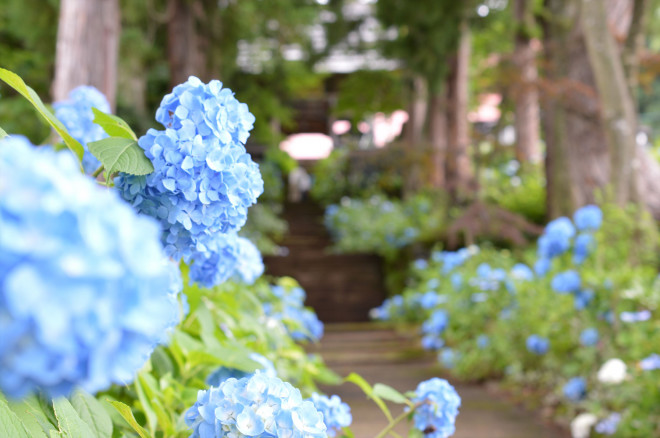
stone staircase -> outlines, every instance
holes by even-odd
[[[330,254],[329,249],[332,243],[329,235],[323,224],[323,209],[312,201],[306,200],[300,203],[285,203],[284,219],[288,221],[289,231],[281,245],[288,248],[288,254],[284,256],[269,256],[264,258],[266,274],[276,276],[290,276],[296,279],[306,291],[307,295],[306,305],[313,307],[322,322],[350,322],[367,321],[369,309],[380,305],[385,298],[381,260],[374,255],[356,254]]]

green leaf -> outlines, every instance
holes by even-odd
[[[80,438],[97,437],[92,431],[90,427],[82,419],[71,404],[68,399],[61,397],[54,400],[53,405],[59,428],[61,433],[68,438]]]
[[[122,172],[133,175],[145,175],[154,171],[152,163],[145,155],[143,150],[134,139],[118,137],[110,137],[105,139],[88,143],[89,150],[95,157],[99,159],[105,168],[108,180],[111,174],[115,172]]]
[[[381,398],[395,403],[412,405],[412,403],[405,396],[395,389],[385,384],[378,383],[373,386],[373,393]]]
[[[139,425],[136,420],[129,406],[123,403],[116,401],[108,400],[117,410],[128,424],[136,431],[141,438],[150,438],[150,437],[146,430]]]
[[[30,438],[28,432],[18,416],[10,409],[4,397],[0,394],[0,436],[4,437],[21,438]]]
[[[150,399],[145,393],[142,380],[139,375],[135,382],[135,386],[139,401],[142,406],[142,410],[146,416],[148,428],[151,433],[154,433],[157,423],[157,416],[151,404]]]
[[[379,395],[375,394],[373,389],[370,384],[359,375],[355,373],[350,373],[344,380],[355,384],[360,387],[367,396],[372,399],[381,410],[389,421],[394,421],[391,413],[384,402]]]
[[[2,80],[28,100],[45,120],[49,123],[62,138],[67,147],[76,155],[81,162],[84,152],[83,146],[69,134],[67,130],[64,126],[44,104],[34,90],[25,84],[23,80],[16,74],[6,69],[0,68],[0,80]]]
[[[126,122],[122,119],[114,115],[105,113],[96,108],[92,108],[94,115],[93,122],[101,126],[108,135],[112,137],[118,137],[136,140],[137,141],[138,139],[136,135]]]
[[[4,137],[8,136],[8,135],[0,126],[0,139],[4,138]]]
[[[80,416],[83,421],[90,427],[97,437],[102,438],[111,438],[113,431],[112,421],[109,415],[97,399],[84,391],[76,390],[73,395],[71,401],[74,408]]]
[[[19,418],[30,435],[30,436],[40,438],[44,437],[48,438],[51,431],[56,431],[55,427],[50,421],[42,409],[39,400],[34,396],[30,396],[18,402],[8,402],[9,407]]]

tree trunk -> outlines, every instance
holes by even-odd
[[[200,20],[204,13],[202,5],[196,0],[168,0],[168,41],[167,50],[170,73],[170,83],[172,87],[184,82],[192,75],[206,80],[206,47],[207,43],[198,30]]]
[[[534,25],[534,17],[528,0],[515,0],[513,7],[516,23],[518,27],[515,38],[515,49],[513,58],[520,76],[520,81],[514,97],[515,103],[516,158],[520,163],[531,162],[537,162],[541,160],[540,140],[539,96],[536,83],[538,78],[535,56],[530,35],[531,30]]]
[[[473,176],[471,162],[469,154],[469,126],[467,117],[468,109],[468,93],[469,63],[471,51],[471,36],[468,24],[464,21],[461,25],[461,33],[457,51],[448,79],[448,146],[446,176],[446,181],[450,192],[454,198],[466,195],[472,190],[473,182]]]
[[[447,105],[447,96],[445,88],[441,91],[433,94],[430,101],[429,114],[429,139],[432,147],[431,158],[432,163],[431,174],[431,185],[437,188],[441,188],[445,186],[445,172],[448,134]]]
[[[600,114],[609,151],[611,172],[610,179],[615,202],[622,206],[638,199],[638,192],[632,164],[635,156],[637,123],[635,109],[626,78],[619,49],[609,29],[607,13],[604,3],[600,0],[582,0],[582,27],[585,38],[588,56],[595,79],[600,100]]]
[[[408,150],[407,152],[410,162],[407,168],[407,174],[404,179],[404,193],[409,194],[414,192],[421,187],[423,182],[421,164],[420,160],[422,156],[425,144],[424,137],[424,128],[426,120],[428,96],[428,84],[425,78],[416,75],[413,79],[412,90],[412,94],[409,109],[409,118],[406,128],[406,141]]]
[[[115,105],[120,25],[120,17],[119,0],[61,0],[56,50],[55,74],[52,91],[54,101],[65,100],[72,89],[81,85],[92,85],[101,91],[107,98],[114,111]]]
[[[548,11],[544,25],[544,47],[547,67],[544,91],[544,115],[542,120],[547,147],[546,156],[547,201],[548,214],[551,218],[563,215],[571,215],[577,207],[595,202],[595,191],[609,183],[610,162],[602,125],[598,115],[598,96],[581,29],[579,25],[580,0],[544,0]]]

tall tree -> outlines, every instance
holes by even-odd
[[[205,79],[207,74],[206,69],[207,59],[205,54],[208,41],[201,29],[201,21],[206,15],[203,3],[198,0],[169,0],[167,8],[168,17],[167,28],[168,39],[167,46],[167,54],[170,70],[170,82],[172,87],[184,82],[192,75]]]
[[[514,0],[512,5],[516,23],[515,44],[513,59],[520,76],[514,91],[515,113],[516,157],[519,162],[535,162],[541,159],[540,143],[540,126],[539,99],[537,87],[538,73],[536,63],[536,55],[533,45],[533,31],[536,25],[532,8],[533,4],[528,0]]]
[[[108,99],[114,110],[115,104],[120,27],[120,17],[119,0],[61,0],[56,50],[55,74],[52,90],[54,101],[65,99],[72,89],[80,85],[92,85],[99,89]]]

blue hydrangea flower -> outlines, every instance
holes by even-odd
[[[475,286],[484,291],[491,291],[498,290],[501,282],[505,280],[507,276],[505,271],[502,269],[494,269],[486,263],[483,263],[478,266],[476,273],[478,276],[470,280],[470,284]]]
[[[319,340],[323,337],[324,331],[324,326],[313,310],[304,307],[304,301],[306,297],[304,290],[299,287],[294,287],[289,290],[279,286],[271,286],[272,294],[281,301],[275,306],[264,306],[264,310],[266,314],[279,320],[283,321],[286,328],[292,338],[298,341],[306,340],[314,342]]]
[[[327,428],[327,435],[330,437],[335,437],[339,432],[340,434],[342,428],[351,426],[352,421],[352,417],[349,405],[345,403],[336,394],[329,397],[317,393],[313,393],[311,398],[307,400],[312,402],[318,411],[323,414],[323,420]]]
[[[457,355],[454,350],[448,347],[444,347],[439,353],[437,357],[439,362],[446,368],[450,369],[454,367],[457,359]]]
[[[433,378],[419,384],[415,391],[415,396],[412,400],[416,407],[413,418],[414,427],[419,430],[428,438],[445,438],[449,437],[455,433],[455,422],[461,402],[460,397],[452,385],[444,379],[437,378]]]
[[[258,437],[326,438],[326,426],[323,421],[323,414],[317,410],[311,401],[303,401],[299,390],[276,377],[271,377],[256,371],[254,375],[240,379],[231,378],[221,383],[219,387],[211,387],[207,390],[199,391],[197,401],[185,414],[185,422],[192,430],[191,438],[229,438]]]
[[[631,312],[625,311],[620,313],[620,318],[622,322],[632,323],[637,322],[641,322],[649,320],[651,317],[651,313],[648,309],[636,312]]]
[[[586,346],[593,346],[597,344],[599,340],[599,331],[595,328],[587,328],[581,332],[580,337],[580,341],[581,345]]]
[[[444,340],[437,335],[433,334],[429,334],[421,337],[421,345],[423,349],[433,351],[438,350],[444,346]]]
[[[567,270],[569,271],[562,272],[555,275],[551,282],[551,286],[553,290],[559,293],[571,293],[576,292],[580,289],[581,283],[580,276],[577,271],[573,270]]]
[[[451,283],[454,290],[460,290],[462,286],[463,282],[463,278],[461,274],[457,272],[456,272],[451,275],[450,280]]]
[[[490,340],[488,336],[484,334],[482,334],[478,336],[477,341],[477,345],[479,349],[483,349],[487,348],[490,344]]]
[[[564,385],[563,390],[564,396],[570,400],[570,401],[577,402],[583,399],[586,395],[586,381],[581,377],[575,377],[571,379]]]
[[[607,417],[596,424],[595,428],[596,432],[606,435],[613,435],[617,432],[618,425],[621,420],[621,414],[615,412],[611,414]]]
[[[165,341],[168,330],[177,324],[180,316],[177,296],[182,287],[179,268],[165,256],[159,238],[161,230],[152,218],[140,217],[113,192],[100,187],[81,173],[73,156],[67,153],[56,153],[50,148],[33,148],[26,139],[14,136],[0,141],[0,340],[0,390],[14,399],[40,390],[50,396],[68,395],[76,385],[92,393],[108,388],[112,383],[125,384],[131,382],[158,343]]]
[[[435,335],[439,335],[447,328],[448,322],[448,315],[446,311],[442,309],[437,309],[431,313],[428,320],[423,323],[421,329],[422,334],[428,335],[429,334]]]
[[[194,258],[211,259],[215,257],[208,245],[219,234],[235,232],[243,226],[247,217],[247,210],[263,191],[263,182],[257,165],[246,152],[244,145],[255,120],[246,107],[235,99],[232,92],[216,80],[204,85],[198,78],[191,77],[187,82],[174,88],[173,92],[165,96],[155,118],[167,128],[163,131],[151,129],[138,142],[154,165],[154,172],[146,176],[121,175],[114,181],[123,197],[140,212],[158,219],[164,228],[163,240],[168,254],[176,259],[183,258],[187,262]]]
[[[78,86],[70,92],[67,100],[56,102],[52,105],[55,111],[55,115],[66,128],[72,137],[79,141],[85,150],[82,163],[84,169],[87,174],[91,174],[101,165],[100,161],[89,152],[87,147],[87,143],[100,140],[108,137],[101,127],[93,122],[94,116],[92,109],[93,107],[105,113],[110,113],[111,111],[109,102],[103,94],[93,86]]]
[[[535,274],[542,277],[543,276],[551,269],[551,261],[549,258],[541,257],[536,261],[534,267]]]
[[[517,263],[519,264],[514,265],[510,273],[511,277],[516,280],[521,281],[530,281],[534,279],[534,272],[526,265],[522,263]]]
[[[418,301],[420,306],[424,309],[432,309],[440,303],[440,296],[436,293],[431,291],[419,295]]]
[[[574,308],[577,310],[582,310],[588,306],[594,298],[595,294],[593,290],[588,289],[578,291],[574,295]]]
[[[321,339],[324,333],[324,325],[318,318],[315,312],[307,308],[299,309],[291,308],[286,315],[286,318],[297,320],[304,330],[294,330],[289,333],[294,340],[300,341],[305,340],[315,342]]]
[[[434,290],[438,288],[440,285],[440,280],[437,278],[432,278],[427,281],[427,285],[426,286],[430,289]]]
[[[587,233],[581,233],[576,237],[574,245],[573,256],[573,262],[578,265],[583,263],[592,250],[595,243],[595,241],[592,235]]]
[[[265,268],[261,254],[257,247],[249,240],[242,237],[238,237],[237,242],[238,246],[237,263],[235,268],[234,277],[235,278],[247,284],[253,284],[263,273]]]
[[[546,354],[549,349],[550,343],[548,339],[535,334],[528,336],[526,342],[526,346],[528,351],[534,354],[538,355],[542,355]]]
[[[225,234],[217,233],[211,236],[207,236],[203,239],[204,243],[199,250],[195,249],[190,256],[191,263],[189,274],[191,281],[196,282],[205,287],[211,287],[220,284],[230,278],[238,266],[240,257],[239,250],[238,236],[234,233]]]
[[[437,251],[432,254],[432,259],[436,262],[441,262],[443,265],[442,272],[446,274],[452,271],[467,261],[472,255],[469,249],[463,248],[457,251],[443,251],[441,252]]]
[[[413,263],[414,268],[418,270],[423,270],[427,268],[428,266],[428,261],[420,258],[420,259],[415,260]]]
[[[587,205],[575,211],[574,216],[574,222],[579,231],[588,230],[597,230],[601,227],[603,216],[602,211],[597,205]]]
[[[643,359],[639,362],[639,367],[643,370],[648,371],[653,370],[660,369],[660,355],[654,353],[647,357]]]
[[[552,221],[547,225],[543,235],[538,239],[538,254],[540,258],[544,258],[551,259],[560,255],[567,251],[571,245],[571,240],[575,234],[575,228],[570,220],[565,217],[561,217]]]

